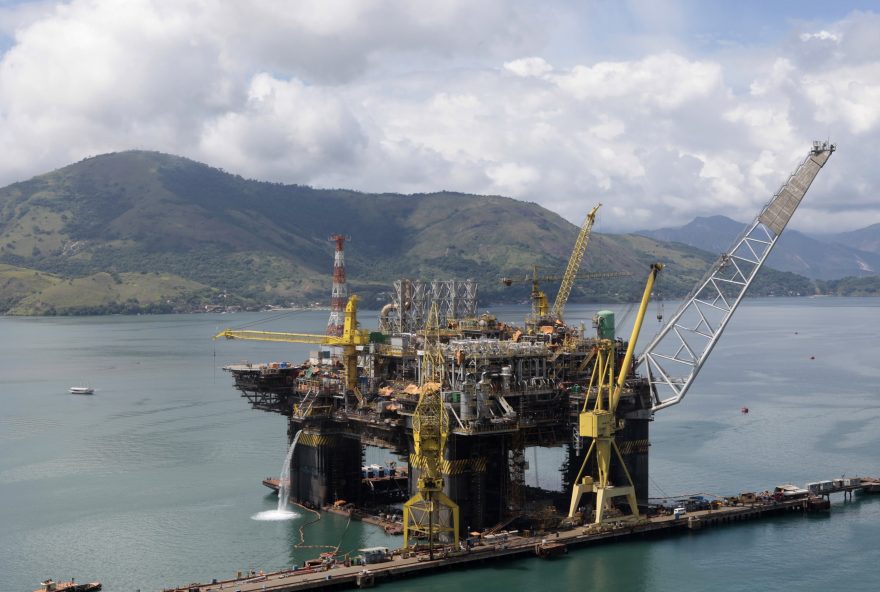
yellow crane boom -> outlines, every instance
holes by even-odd
[[[342,336],[296,333],[226,329],[214,335],[214,340],[219,338],[280,342],[315,344],[339,346],[354,345],[363,345],[369,343],[369,331],[360,330],[357,318],[357,304],[359,300],[358,296],[352,295],[348,300],[345,310],[344,330]]]
[[[515,278],[505,277],[500,280],[506,286],[522,283],[531,283],[532,316],[536,319],[542,319],[547,317],[550,311],[546,295],[540,288],[539,284],[545,282],[554,282],[563,280],[565,276],[555,275],[547,275],[539,276],[537,266],[534,266],[533,274]],[[572,282],[578,279],[609,279],[623,277],[629,277],[633,274],[627,272],[592,272],[588,273],[574,273],[568,281]],[[562,318],[554,315],[554,320]]]
[[[602,206],[600,202],[588,213],[582,225],[578,238],[577,238],[555,300],[552,310],[553,316],[557,319],[562,320],[565,307],[578,272],[588,245],[597,210]]]
[[[216,339],[222,338],[259,341],[316,344],[324,345],[328,340],[328,337],[323,335],[303,334],[297,333],[264,331],[242,330],[225,329],[213,337]]]
[[[579,415],[579,435],[592,440],[573,486],[569,517],[573,517],[577,511],[583,494],[595,493],[595,525],[606,521],[605,513],[613,504],[614,497],[626,497],[632,514],[614,520],[639,521],[639,514],[635,492],[631,477],[615,440],[615,434],[619,427],[616,412],[622,391],[631,366],[635,345],[638,339],[656,277],[664,267],[661,263],[654,263],[651,268],[622,365],[615,378],[615,344],[609,339],[601,339],[596,347],[596,358],[583,409]],[[611,465],[615,459],[619,462],[628,483],[622,484],[610,483]],[[584,475],[587,463],[595,451],[597,476]],[[596,392],[594,409],[586,410],[592,392]]]
[[[412,420],[414,452],[411,458],[411,465],[418,468],[417,493],[404,504],[404,547],[409,546],[411,534],[428,538],[429,555],[433,560],[433,546],[438,535],[451,536],[453,545],[457,546],[459,542],[459,506],[443,492],[444,483],[442,469],[449,432],[449,418],[443,400],[442,392],[445,364],[441,343],[437,304],[435,302],[430,309],[425,332],[424,369],[421,376],[423,383],[420,389],[419,399]],[[445,511],[449,524],[441,518],[441,510]]]
[[[344,330],[342,336],[279,332],[226,329],[216,334],[213,339],[221,338],[276,342],[316,344],[343,347],[343,363],[345,370],[345,387],[347,391],[354,393],[358,401],[359,406],[363,406],[365,401],[357,385],[358,380],[357,367],[357,346],[369,343],[369,331],[360,330],[357,318],[357,304],[359,300],[359,296],[353,295],[348,300],[345,310]]]

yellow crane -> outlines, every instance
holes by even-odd
[[[514,284],[531,282],[532,287],[530,295],[530,299],[532,304],[531,318],[536,319],[548,317],[549,309],[548,300],[545,293],[540,288],[540,282],[559,280],[553,276],[538,276],[538,266],[533,266],[533,272],[531,276],[524,276],[515,278],[509,277],[503,277],[500,282],[508,287]]]
[[[633,353],[640,332],[656,277],[663,268],[662,264],[656,263],[652,265],[622,365],[615,381],[615,348],[613,339],[602,338],[598,341],[593,371],[582,411],[579,415],[579,435],[592,440],[573,486],[569,517],[573,517],[578,509],[581,498],[586,493],[596,493],[595,524],[602,524],[606,510],[613,506],[613,500],[617,497],[627,497],[631,514],[622,519],[636,521],[640,519],[633,482],[615,440],[615,434],[618,428],[616,411],[627,376],[632,365]],[[627,484],[613,485],[609,478],[613,458],[620,462]],[[596,455],[597,478],[584,474],[587,463],[594,451]],[[596,393],[593,410],[586,410],[592,392]]]
[[[412,418],[414,453],[411,462],[420,471],[417,483],[417,493],[404,504],[404,547],[408,547],[411,535],[421,536],[428,539],[429,557],[433,559],[434,542],[438,534],[445,533],[452,534],[452,543],[457,546],[459,542],[459,506],[443,493],[442,469],[449,432],[449,418],[443,402],[442,387],[444,379],[445,363],[440,342],[439,313],[435,302],[430,310],[425,332],[426,341],[424,350],[422,380],[418,402]],[[444,523],[440,510],[445,508],[452,525]]]
[[[348,299],[345,310],[344,327],[342,336],[295,333],[226,329],[215,335],[214,339],[222,338],[261,341],[314,344],[336,346],[340,346],[343,351],[344,379],[345,390],[354,394],[357,398],[359,407],[364,405],[365,401],[358,387],[357,354],[357,346],[369,344],[369,331],[359,329],[359,323],[357,319],[357,304],[359,300],[359,296],[353,295]]]
[[[582,225],[580,232],[573,249],[552,309],[554,319],[563,320],[563,312],[575,280],[589,242],[592,228],[595,221],[596,213],[602,204],[599,203],[588,213]]]
[[[540,283],[553,282],[564,280],[566,276],[554,275],[538,275],[538,266],[533,266],[533,274],[514,278],[510,277],[501,278],[501,282],[506,286],[523,283],[531,283],[532,287],[530,296],[532,303],[532,321],[537,322],[550,318],[550,310],[548,300],[545,293],[540,288]],[[594,272],[590,273],[575,273],[570,275],[569,282],[579,279],[607,279],[632,276],[627,272]],[[552,321],[561,320],[561,316],[553,316]],[[562,307],[564,308],[564,301]]]

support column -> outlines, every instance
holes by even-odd
[[[623,397],[620,402],[617,417],[623,419],[623,427],[618,429],[615,435],[615,441],[631,477],[638,506],[643,509],[647,507],[649,492],[649,429],[651,418],[649,401],[643,396],[637,394]],[[567,491],[572,491],[575,486],[575,479],[592,442],[590,438],[584,438],[580,451],[576,451],[573,444],[569,444],[563,484]],[[620,463],[611,463],[610,479],[611,483],[623,485],[628,481]],[[585,493],[593,488],[582,488],[585,494],[580,503],[581,507],[597,508],[595,495]],[[596,460],[594,456],[587,462],[584,474],[597,476]],[[569,508],[557,508],[566,512]]]
[[[460,507],[460,528],[463,533],[468,527],[478,530],[496,525],[508,515],[509,472],[506,435],[488,436],[462,436],[451,434],[448,440],[446,459],[443,465],[444,493]],[[409,495],[416,495],[419,469],[410,462]]]
[[[339,500],[360,504],[362,500],[361,480],[362,476],[362,446],[358,440],[334,435],[327,435],[304,432],[301,436],[293,455],[291,471],[292,492],[291,497],[299,503],[307,502],[317,507],[331,504]]]

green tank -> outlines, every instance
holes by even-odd
[[[596,313],[594,317],[594,325],[597,330],[597,336],[601,339],[615,340],[615,316],[613,311],[603,310]]]

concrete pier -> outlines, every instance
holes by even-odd
[[[538,550],[536,546],[546,541],[572,548],[647,537],[667,536],[717,527],[748,520],[753,520],[790,513],[801,514],[810,511],[810,498],[804,497],[799,499],[761,501],[743,505],[723,505],[714,509],[690,512],[682,516],[658,516],[637,524],[616,523],[596,527],[592,525],[569,528],[550,533],[539,533],[532,537],[527,533],[512,532],[490,535],[477,541],[467,549],[454,549],[450,547],[435,549],[433,560],[429,559],[427,551],[393,550],[388,561],[366,565],[352,565],[350,558],[329,558],[302,569],[262,573],[243,574],[241,578],[214,581],[208,584],[190,584],[162,592],[216,592],[220,590],[231,590],[237,592],[289,592],[303,590],[364,587],[384,581],[429,574],[435,571],[475,565],[486,562],[534,557]]]

